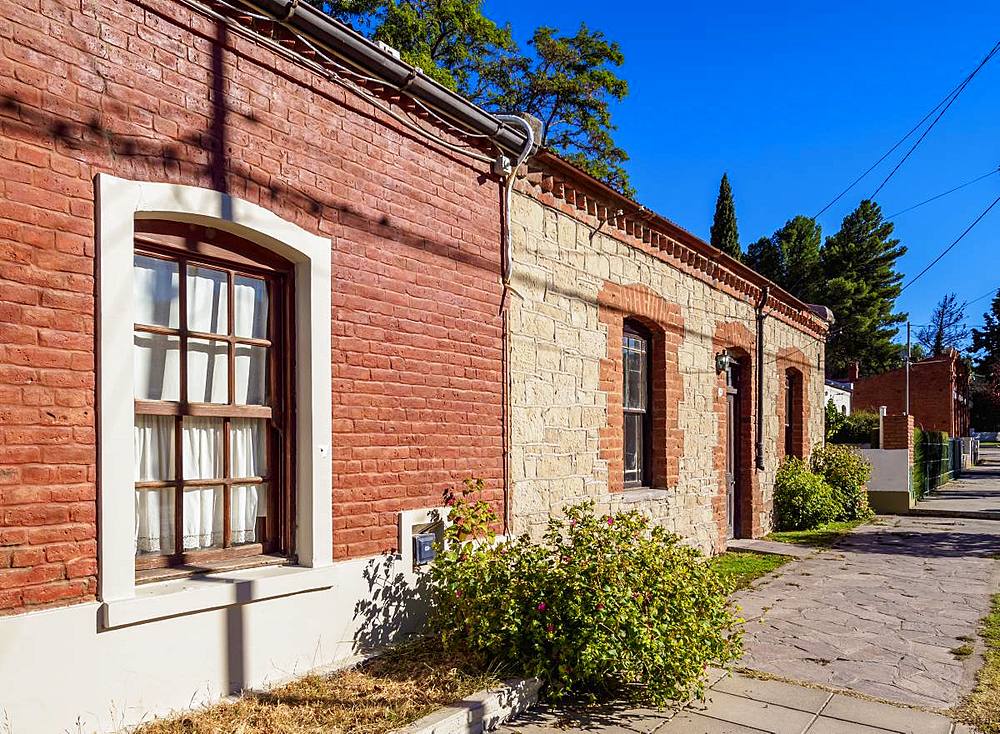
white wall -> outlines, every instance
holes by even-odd
[[[11,734],[36,734],[68,731],[74,734],[113,731],[168,712],[210,702],[241,689],[262,687],[321,666],[344,662],[371,645],[383,644],[402,630],[410,630],[420,621],[422,606],[413,587],[414,575],[402,573],[402,564],[391,556],[340,562],[325,570],[333,575],[331,587],[108,629],[103,628],[100,602],[0,618],[0,731]]]
[[[838,411],[846,415],[850,415],[852,411],[851,400],[853,394],[849,391],[829,385],[824,385],[824,405],[828,403],[832,400]]]
[[[909,482],[910,472],[908,451],[904,449],[860,449],[860,453],[872,464],[872,474],[867,486],[868,491],[897,491],[909,494]]]

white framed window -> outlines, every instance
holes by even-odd
[[[265,367],[271,336],[263,319],[274,287],[242,257],[227,270],[224,263],[157,254],[135,243],[148,222],[187,223],[226,233],[289,263],[292,299],[287,307],[294,351],[289,360],[295,387],[288,413],[294,415],[294,476],[289,476],[294,512],[287,525],[288,543],[297,560],[299,576],[292,582],[271,570],[270,586],[284,593],[315,583],[301,573],[302,568],[322,568],[332,565],[331,243],[258,206],[209,189],[164,183],[135,182],[100,173],[97,177],[99,574],[98,588],[108,626],[164,615],[137,601],[136,554],[164,557],[217,546],[222,549],[261,546],[259,534],[272,532],[267,521],[257,520],[266,492],[246,487],[270,483],[258,435],[244,430],[247,420],[265,421],[271,416],[269,391],[278,384]],[[149,508],[139,508],[137,488],[184,491],[186,476],[176,477],[177,452],[161,442],[159,416],[167,413],[174,422],[210,420],[214,411],[229,428],[230,440],[211,451],[181,442],[180,455],[214,458],[221,490],[212,486],[212,502],[187,503],[204,527],[197,534],[197,549],[172,530],[187,534],[183,516],[172,502],[153,502]],[[181,280],[191,290],[185,315],[169,293],[156,295],[157,284],[182,290]],[[151,368],[146,342],[165,339],[156,371]],[[173,600],[162,607],[182,611],[197,608],[198,601]],[[190,438],[208,437],[216,427],[190,424]],[[157,529],[148,527],[164,507],[171,510]],[[212,298],[223,291],[223,280],[231,292],[224,301]],[[203,596],[217,601],[228,596],[215,590]],[[183,397],[181,371],[191,371]],[[254,520],[243,518],[255,497]],[[186,364],[181,365],[181,344],[188,344]],[[266,498],[271,513],[278,514],[278,503]],[[268,584],[259,584],[254,593],[266,595]],[[176,365],[178,380],[166,379]],[[224,512],[226,489],[229,493],[229,513]],[[226,470],[224,453],[230,455],[231,470]],[[193,486],[186,490],[202,494],[206,491]],[[253,457],[240,454],[260,448]]]

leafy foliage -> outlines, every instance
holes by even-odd
[[[825,523],[835,521],[840,513],[840,508],[835,498],[833,488],[819,475],[812,472],[804,461],[793,456],[784,461],[776,474],[774,503],[776,518],[776,526],[779,531],[802,530],[815,528]]]
[[[728,179],[728,175],[724,173],[720,185],[713,222],[710,232],[710,244],[738,260],[742,259],[743,254],[739,242],[734,200],[732,190]]]
[[[983,327],[972,329],[972,350],[979,356],[975,366],[977,371],[986,377],[991,377],[995,374],[1000,376],[1000,331],[1000,292],[999,290],[992,300],[990,310],[983,314]]]
[[[843,415],[834,408],[831,410],[832,401],[826,408],[826,439],[828,443],[853,445],[866,444],[876,447],[878,442],[879,414],[869,411],[857,410],[848,415]]]
[[[628,84],[616,74],[625,59],[618,44],[582,23],[573,34],[563,34],[553,27],[541,26],[532,33],[526,53],[516,46],[509,24],[501,26],[484,16],[482,0],[342,0],[334,4],[313,0],[314,4],[372,38],[383,41],[400,51],[404,60],[423,69],[430,77],[495,113],[530,113],[543,122],[541,144],[554,150],[599,179],[630,196],[634,194],[624,167],[628,154],[614,142],[611,104],[627,96]]]
[[[498,544],[490,528],[492,520],[486,503],[471,498],[468,491],[451,501],[453,524],[430,572],[435,601],[430,625],[448,649],[488,665],[500,661],[520,674],[541,677],[550,696],[560,698],[575,694],[627,694],[657,705],[702,693],[705,666],[730,664],[740,656],[742,629],[727,601],[727,587],[700,554],[636,512],[598,516],[590,503],[567,508],[565,519],[551,519],[542,542],[533,542],[526,536]]]
[[[845,217],[839,231],[827,239],[821,250],[823,281],[819,300],[832,309],[838,322],[830,335],[827,348],[827,368],[833,374],[845,372],[851,362],[859,361],[865,374],[877,374],[895,366],[898,356],[898,346],[892,342],[898,331],[897,325],[905,320],[905,315],[894,312],[896,298],[900,295],[902,275],[896,270],[896,262],[907,251],[898,239],[892,237],[894,225],[884,220],[879,206],[871,200],[863,200],[856,209]]]
[[[945,432],[927,431],[916,428],[913,435],[914,453],[912,472],[912,486],[915,497],[919,499],[928,492],[947,482],[952,478],[951,469],[951,446],[949,434]]]
[[[834,498],[839,508],[835,521],[845,521],[864,520],[870,518],[873,514],[869,505],[866,485],[871,476],[872,466],[857,450],[849,447],[828,444],[814,449],[810,458],[810,465],[813,472],[821,476],[832,487]]]
[[[746,262],[758,272],[807,303],[819,302],[821,288],[823,281],[820,255],[822,231],[820,226],[811,218],[799,215],[788,221],[770,237],[762,238],[748,247]]]
[[[965,312],[964,305],[958,302],[956,294],[948,293],[939,301],[931,315],[931,322],[916,331],[916,337],[919,343],[933,356],[940,356],[950,349],[962,350],[965,346],[969,336],[969,330],[965,324]]]

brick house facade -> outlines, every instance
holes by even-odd
[[[514,276],[507,298],[500,280],[504,193],[493,159],[518,156],[526,137],[429,82],[355,34],[323,19],[344,43],[343,69],[323,62],[291,32],[319,12],[301,5],[281,24],[183,0],[128,0],[111,5],[70,0],[0,4],[0,209],[0,676],[0,713],[28,730],[111,729],[340,660],[391,639],[415,622],[408,528],[464,477],[479,476],[510,531],[532,530],[568,500],[593,496],[609,506],[638,506],[704,548],[720,548],[726,537],[721,429],[727,384],[713,360],[724,349],[745,360],[741,426],[744,535],[768,530],[786,370],[799,370],[801,392],[795,407],[800,451],[821,437],[824,320],[776,288],[765,305],[763,411],[757,412],[755,310],[764,281],[674,225],[652,229],[635,206],[605,193],[584,197],[592,180],[543,153],[513,195]],[[653,337],[651,487],[625,489],[621,454],[622,336],[627,319],[642,324]],[[448,116],[411,103],[398,89],[412,85],[450,106]],[[213,272],[227,295],[203,313],[199,294]],[[149,343],[157,345],[158,382],[136,364]],[[237,440],[246,427],[263,426],[265,452]],[[239,326],[247,295],[268,326]],[[353,77],[351,69],[404,76],[386,85]],[[86,675],[64,662],[66,651],[93,664]],[[750,463],[763,425],[762,470]],[[618,222],[602,224],[608,208],[626,207]],[[260,10],[282,10],[279,0],[259,0]],[[172,398],[165,373],[180,375]],[[244,518],[236,504],[257,498]]]
[[[956,350],[949,350],[946,354],[914,362],[910,366],[910,413],[914,418],[917,427],[930,431],[943,431],[954,437],[968,436],[970,428],[970,410],[969,369]],[[877,412],[881,406],[887,406],[889,414],[903,414],[905,410],[906,375],[904,367],[877,375],[856,378],[853,383],[852,410],[867,410]]]

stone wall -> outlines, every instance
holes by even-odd
[[[509,348],[511,432],[510,477],[513,532],[539,533],[549,515],[574,502],[592,498],[604,509],[637,508],[705,550],[721,549],[725,541],[725,376],[715,371],[715,355],[726,347],[744,360],[745,373],[740,443],[746,455],[744,481],[748,499],[741,510],[745,534],[762,535],[771,529],[773,476],[784,453],[784,394],[786,369],[794,369],[802,379],[801,426],[794,443],[804,452],[823,437],[823,335],[772,315],[764,321],[764,470],[754,468],[756,330],[754,300],[675,266],[628,233],[600,224],[588,208],[578,211],[523,185],[512,204],[514,264],[509,305]],[[623,318],[635,318],[652,331],[653,480],[650,488],[623,490],[621,448],[621,326]],[[723,284],[733,283],[732,273],[720,275]]]

